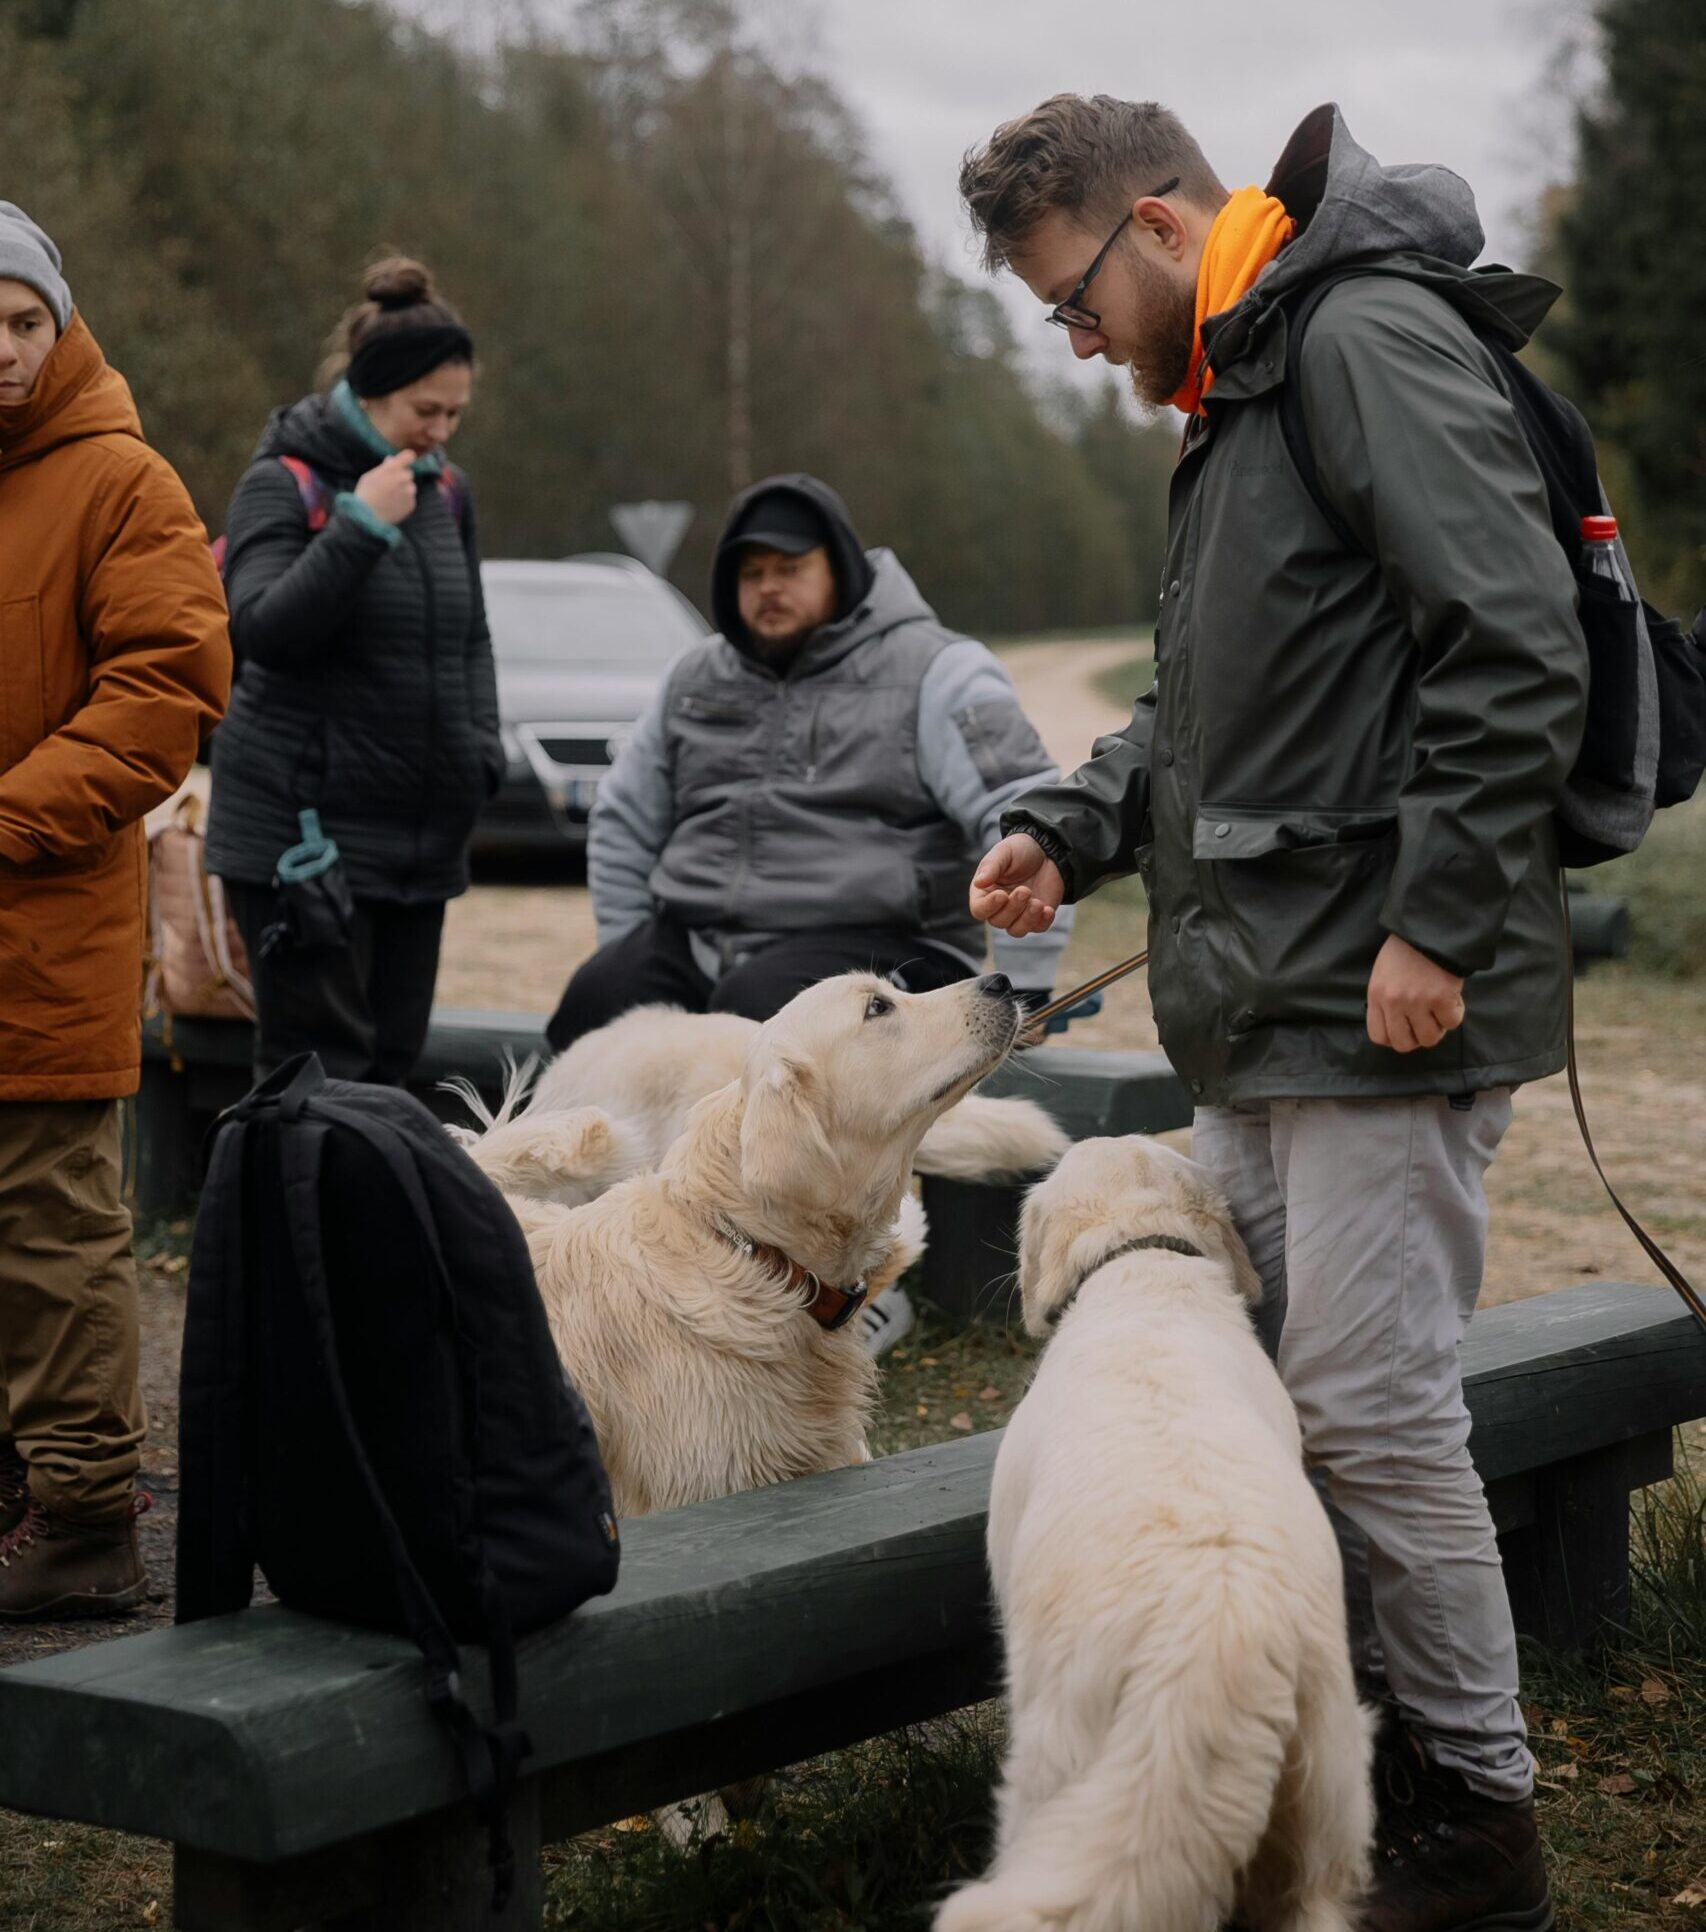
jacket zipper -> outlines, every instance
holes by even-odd
[[[428,731],[426,740],[421,807],[416,820],[414,872],[417,878],[421,870],[424,836],[433,793],[433,764],[438,749],[439,681],[436,591],[426,550],[413,529],[404,529],[421,575],[426,617],[426,647],[428,663]]]

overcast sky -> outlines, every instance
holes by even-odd
[[[1212,7],[1125,0],[817,0],[823,65],[863,121],[872,150],[931,254],[968,275],[977,275],[954,186],[961,154],[1004,120],[1059,90],[1158,100],[1180,113],[1229,187],[1265,182],[1292,128],[1314,105],[1337,99],[1356,138],[1382,162],[1440,161],[1464,175],[1477,193],[1491,258],[1520,262],[1528,246],[1528,221],[1541,186],[1567,161],[1569,121],[1551,70],[1565,22],[1578,11],[1568,0],[1220,0]],[[1027,351],[1064,370],[1072,359],[1024,290],[1003,277],[1010,310]]]

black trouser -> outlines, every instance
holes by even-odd
[[[257,1080],[297,1052],[318,1052],[329,1076],[392,1085],[404,1085],[424,1043],[430,1018],[444,913],[442,901],[410,906],[358,898],[349,946],[336,949],[300,949],[285,945],[264,954],[261,937],[281,916],[274,888],[227,880],[224,887],[248,954],[257,1007],[255,1066]]]
[[[893,976],[908,992],[928,991],[971,977],[974,969],[955,955],[910,934],[877,928],[825,928],[779,938],[714,981],[703,973],[690,948],[687,927],[660,915],[599,949],[574,973],[545,1033],[556,1052],[636,1006],[662,1002],[693,1011],[733,1012],[762,1022],[805,988],[843,972],[866,970]]]

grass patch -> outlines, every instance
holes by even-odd
[[[1658,812],[1640,847],[1633,853],[1579,875],[1592,891],[1626,898],[1631,911],[1631,964],[1650,973],[1674,979],[1706,980],[1706,792],[1690,803]]]
[[[998,1710],[987,1705],[794,1767],[769,1781],[755,1812],[736,1821],[727,1833],[677,1849],[645,1818],[589,1835],[546,1853],[546,1926],[598,1932],[678,1932],[924,1932],[943,1893],[980,1870],[988,1854],[990,1789],[998,1770],[1004,1741]]]
[[[170,1926],[171,1860],[167,1845],[88,1827],[0,1811],[0,1932],[127,1932],[139,1926]]]
[[[1110,666],[1097,673],[1091,681],[1098,694],[1112,704],[1129,708],[1154,683],[1155,669],[1152,644],[1147,644],[1128,659]]]

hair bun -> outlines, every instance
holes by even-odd
[[[392,256],[373,264],[365,273],[362,290],[368,299],[387,311],[409,308],[431,301],[434,295],[433,278],[425,266],[407,257]]]

